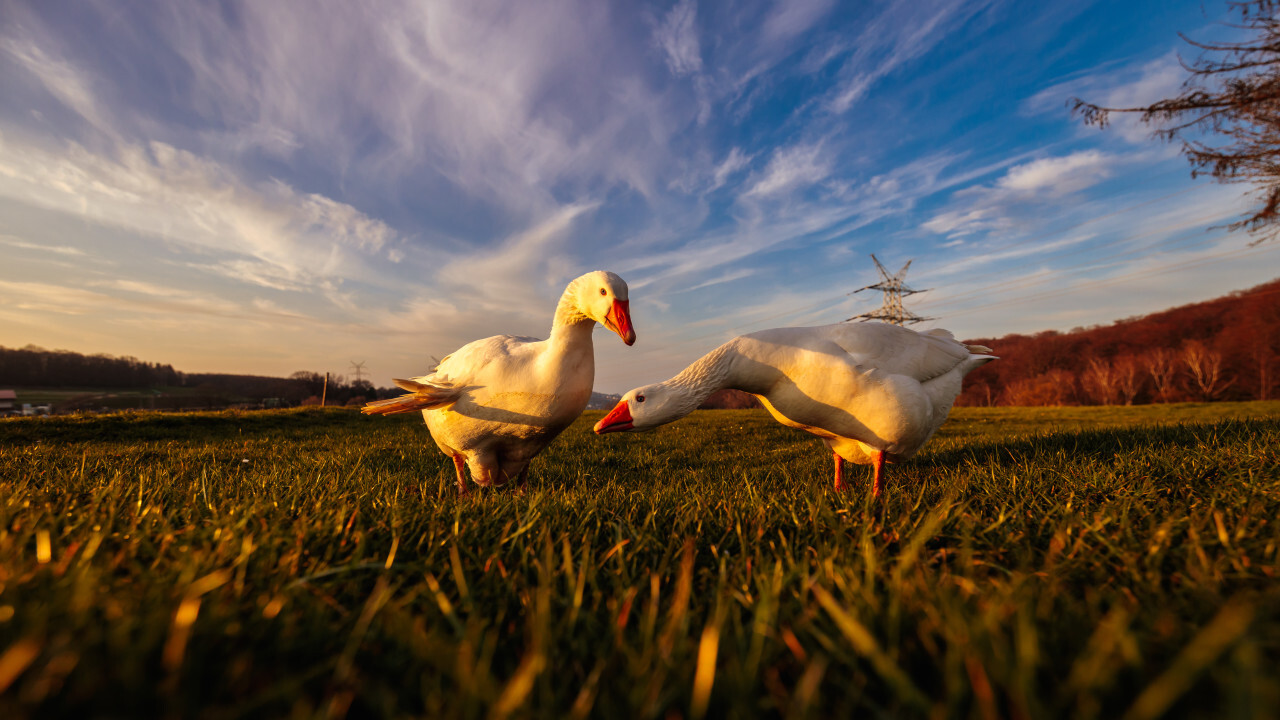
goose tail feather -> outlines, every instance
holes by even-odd
[[[457,401],[462,388],[448,384],[399,379],[392,381],[399,387],[408,391],[408,394],[392,398],[368,402],[362,407],[361,412],[368,415],[383,415],[398,414],[442,407]]]

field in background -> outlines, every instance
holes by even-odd
[[[1280,714],[1280,524],[1280,402],[1116,408],[961,408],[917,459],[892,469],[884,508],[869,504],[865,468],[852,468],[856,492],[831,492],[830,457],[818,440],[775,424],[763,411],[705,411],[649,434],[593,437],[590,412],[534,463],[527,494],[483,490],[458,501],[451,469],[416,418],[368,418],[340,410],[78,417],[0,420],[0,716],[383,715],[561,717],[839,716],[1152,718],[1172,709],[1174,716],[1260,718]]]

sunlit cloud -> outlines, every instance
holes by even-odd
[[[564,283],[586,270],[613,269],[629,281],[641,339],[635,348],[599,342],[601,390],[634,386],[632,373],[669,374],[730,334],[778,324],[840,321],[874,298],[843,294],[875,279],[870,252],[891,264],[917,257],[911,276],[939,288],[929,312],[964,335],[1065,321],[1062,309],[1040,305],[999,309],[970,311],[962,296],[1003,275],[1054,288],[1078,275],[1124,273],[1162,242],[1189,254],[1211,246],[1223,231],[1204,231],[1239,209],[1239,189],[1191,184],[1175,147],[1149,144],[1149,129],[1122,118],[1106,132],[1084,127],[1065,108],[1072,95],[1114,106],[1142,103],[1176,92],[1182,74],[1170,52],[1181,41],[1151,29],[1125,4],[1087,2],[1066,12],[1023,8],[1009,0],[839,3],[830,0],[638,3],[390,0],[377,6],[328,2],[303,10],[291,3],[85,2],[69,14],[51,3],[10,2],[0,29],[0,340],[3,344],[47,343],[253,373],[343,367],[358,350],[382,385],[473,339],[501,332],[545,336]],[[1077,257],[1108,248],[1128,254],[1078,269]],[[1200,13],[1171,8],[1171,22],[1204,23]],[[1110,307],[1125,307],[1124,288],[1104,286]],[[1240,259],[1240,285],[1264,270]],[[1237,289],[1222,273],[1204,295]]]
[[[84,251],[78,248],[66,246],[57,246],[45,245],[24,241],[18,238],[8,235],[0,235],[0,243],[13,248],[70,257],[85,255]]]
[[[278,180],[251,185],[225,166],[157,141],[146,147],[121,145],[116,156],[100,155],[74,143],[56,151],[29,144],[22,147],[8,137],[0,137],[0,197],[46,209],[75,215],[91,222],[127,230],[216,255],[236,258],[208,262],[209,270],[271,287],[303,287],[318,278],[349,272],[359,256],[374,253],[396,237],[386,224],[366,216],[350,206],[315,194],[302,194]]]
[[[1013,166],[992,185],[972,187],[956,194],[956,209],[940,213],[923,224],[924,229],[943,235],[963,235],[986,230],[1005,229],[1012,227],[1036,207],[1086,189],[1109,177],[1116,158],[1095,150],[1087,150],[1060,157],[1044,158]]]

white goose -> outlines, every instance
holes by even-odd
[[[590,398],[594,380],[593,330],[597,321],[617,333],[628,346],[636,341],[629,311],[628,288],[622,278],[610,272],[598,271],[583,275],[569,283],[557,307],[549,340],[501,335],[471,342],[442,359],[431,375],[395,382],[411,394],[366,404],[362,410],[365,414],[393,414],[422,410],[427,427],[440,450],[454,460],[459,494],[468,493],[463,464],[469,466],[472,479],[481,486],[502,485],[514,477],[524,486],[528,463],[583,412]]]
[[[836,490],[844,490],[842,460],[874,466],[874,496],[880,496],[884,462],[896,462],[913,456],[946,419],[967,373],[992,359],[989,348],[961,344],[946,330],[935,329],[923,333],[894,325],[866,323],[772,329],[738,337],[710,352],[667,381],[631,390],[595,427],[595,433],[650,429],[688,415],[717,389],[732,388],[754,394],[777,421],[820,437],[834,453]]]

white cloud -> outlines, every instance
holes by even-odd
[[[667,14],[661,23],[654,31],[654,42],[664,52],[666,63],[671,72],[677,76],[693,74],[701,71],[702,65],[696,20],[696,0],[681,0]]]
[[[20,249],[52,253],[64,256],[82,256],[86,254],[80,249],[74,247],[64,246],[44,245],[25,241],[12,235],[0,235],[0,244],[2,244]]]
[[[31,143],[20,145],[0,136],[0,196],[25,204],[74,215],[96,224],[128,230],[205,253],[232,257],[202,264],[217,272],[269,287],[305,287],[325,278],[357,274],[366,259],[396,237],[393,229],[348,205],[314,194],[299,193],[281,181],[253,185],[216,162],[156,141],[146,147],[123,144],[114,158],[74,144],[50,151]]]
[[[575,0],[478,4],[465,0],[442,0],[428,4],[392,0],[373,8],[355,4],[338,4],[321,12],[302,12],[288,3],[244,3],[233,18],[216,7],[195,7],[164,15],[162,40],[192,68],[188,103],[213,124],[232,129],[217,139],[225,148],[269,146],[273,151],[325,158],[330,170],[401,193],[399,182],[412,177],[419,191],[416,203],[451,212],[447,199],[432,201],[433,189],[482,199],[506,220],[520,225],[560,205],[549,190],[558,183],[625,186],[649,193],[663,165],[665,141],[673,132],[667,99],[640,80],[642,63],[637,40],[611,25],[615,17],[605,5]],[[662,35],[678,72],[695,72],[699,66],[692,4],[675,9]],[[697,112],[686,107],[675,122],[683,124]],[[653,143],[636,144],[635,137],[652,137]]]
[[[1095,150],[1088,150],[1061,157],[1044,158],[1012,167],[997,183],[997,188],[1023,194],[1039,194],[1056,197],[1088,187],[1109,175],[1111,165],[1115,162],[1115,158]]]
[[[778,0],[773,9],[765,20],[763,27],[762,34],[767,41],[782,42],[788,41],[809,29],[831,10],[835,0]]]
[[[680,292],[686,292],[693,291],[725,283],[734,282],[757,274],[757,270],[744,268],[737,270],[725,273],[719,276],[694,285]]]
[[[1035,94],[1022,105],[1025,114],[1063,114],[1073,98],[1111,108],[1131,108],[1144,107],[1162,99],[1170,98],[1179,94],[1188,75],[1180,63],[1177,54],[1171,51],[1153,60],[1098,72],[1053,85]],[[1152,140],[1152,132],[1157,126],[1141,123],[1138,113],[1112,113],[1105,133],[1117,135],[1132,144],[1149,144]]]
[[[824,155],[820,146],[816,145],[797,145],[780,148],[774,152],[768,164],[745,193],[744,197],[765,197],[816,184],[830,175],[831,171],[830,158]]]
[[[544,305],[553,308],[567,282],[581,273],[597,269],[576,266],[565,244],[574,221],[597,207],[596,203],[581,203],[561,207],[532,226],[508,238],[498,247],[460,254],[440,265],[436,274],[437,282],[448,290],[455,301],[464,299],[471,308],[493,310],[529,317],[538,317],[536,309]],[[546,319],[550,323],[549,310]]]
[[[10,56],[41,83],[46,90],[65,106],[75,112],[99,130],[109,130],[109,125],[102,116],[101,109],[89,87],[90,83],[77,69],[63,59],[52,56],[30,38],[0,36],[0,51]]]
[[[716,189],[724,185],[730,177],[747,166],[750,162],[753,156],[743,153],[739,147],[734,147],[721,163],[714,170],[711,189]]]
[[[133,315],[197,315],[244,319],[252,316],[237,304],[208,295],[162,288],[144,283],[117,282],[102,286],[104,290],[123,291],[114,293],[40,282],[0,281],[0,297],[5,299],[4,305],[14,309],[59,315],[102,315],[104,311],[117,310]]]
[[[954,30],[988,8],[990,1],[956,2],[933,0],[907,3],[885,3],[877,16],[866,23],[856,39],[850,41],[843,50],[851,54],[838,71],[839,80],[829,94],[825,102],[827,109],[836,114],[844,113],[865,96],[875,83],[912,61],[924,56],[935,44],[951,35]],[[823,53],[823,63],[841,53],[833,49]]]
[[[922,224],[923,228],[934,233],[946,235],[962,235],[1011,227],[1037,208],[1089,188],[1109,177],[1117,161],[1117,157],[1095,150],[1086,150],[1059,157],[1042,158],[1012,166],[992,185],[971,187],[957,192],[952,204],[959,207],[938,213]]]

